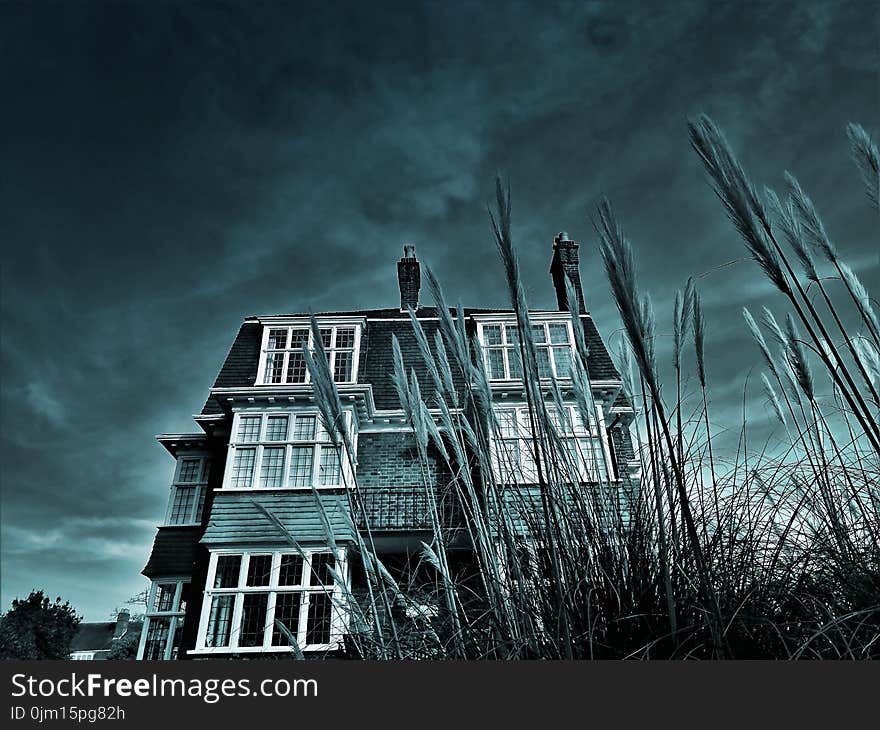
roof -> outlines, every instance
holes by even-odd
[[[358,382],[372,384],[375,406],[380,409],[398,409],[399,403],[390,375],[393,370],[392,335],[398,339],[407,369],[415,371],[426,400],[433,395],[433,385],[416,343],[412,325],[407,314],[395,308],[316,313],[315,317],[328,316],[360,316],[368,320],[362,337],[358,377]],[[256,381],[261,347],[263,326],[258,317],[248,317],[242,324],[216,379],[213,388],[252,387]],[[590,377],[594,380],[617,380],[619,376],[593,320],[588,314],[582,317],[586,344],[589,350],[588,365]],[[417,315],[432,346],[438,323],[438,309],[434,307],[419,307]],[[513,314],[513,310],[493,308],[464,308],[466,318],[486,314]],[[216,399],[209,396],[202,410],[203,415],[223,414],[223,410]],[[457,384],[461,386],[461,374],[455,372]],[[310,316],[307,314],[290,314],[283,317]],[[474,331],[473,320],[468,323],[469,330]],[[550,313],[536,310],[533,314]]]
[[[108,650],[112,648],[113,638],[116,626],[116,621],[109,622],[80,623],[76,633],[71,642],[70,652],[86,652]],[[130,622],[123,636],[140,633],[142,625],[140,622]]]
[[[163,576],[180,576],[191,575],[196,557],[200,528],[196,526],[190,527],[163,526],[158,529],[154,542],[150,557],[142,572],[146,577]]]
[[[210,521],[200,542],[215,545],[242,543],[284,543],[288,536],[257,505],[261,506],[279,520],[290,535],[299,543],[327,542],[326,531],[321,514],[325,514],[333,534],[334,540],[341,542],[351,541],[355,539],[351,529],[351,521],[346,516],[349,511],[347,496],[341,493],[324,492],[320,494],[324,510],[316,509],[315,493],[308,491],[258,494],[252,491],[248,493],[217,493],[212,506]]]

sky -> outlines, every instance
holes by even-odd
[[[737,429],[745,380],[751,416],[765,418],[757,354],[742,323],[741,307],[785,307],[751,261],[713,194],[687,138],[686,118],[706,111],[722,127],[757,184],[781,187],[788,168],[813,198],[842,254],[870,289],[878,290],[878,229],[849,156],[844,126],[853,120],[878,133],[878,16],[874,2],[646,2],[400,3],[4,3],[0,9],[0,161],[0,240],[2,244],[2,550],[0,556],[2,607],[36,587],[69,600],[87,620],[103,620],[146,584],[140,573],[167,500],[174,461],[153,439],[157,433],[188,431],[245,315],[397,306],[396,262],[405,242],[438,274],[449,299],[478,307],[505,306],[508,301],[486,211],[498,172],[511,183],[514,235],[532,308],[555,307],[549,269],[553,236],[564,229],[579,243],[586,302],[613,350],[622,337],[589,218],[602,194],[610,198],[636,251],[640,284],[652,296],[659,321],[658,358],[668,363],[673,292],[697,275],[708,323],[707,362],[715,427]]]

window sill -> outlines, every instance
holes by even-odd
[[[294,652],[292,647],[261,647],[199,647],[187,651],[187,655],[192,656],[208,657],[215,655],[222,655],[226,656],[238,654],[282,653],[287,654]],[[335,651],[340,648],[341,642],[322,645],[307,645],[301,648],[302,653]]]
[[[166,523],[158,525],[158,527],[165,528],[176,528],[174,527],[185,528],[200,527],[202,522],[190,522],[188,523]]]
[[[314,386],[311,380],[307,382],[282,382],[276,383],[256,382],[253,387],[275,387],[310,388]],[[344,385],[353,385],[357,384],[357,380],[343,381],[337,381],[333,381],[337,386]]]
[[[514,379],[495,379],[487,378],[490,385],[508,386],[513,385],[520,385],[524,382],[522,378]],[[556,377],[549,376],[538,378],[543,383],[549,383],[555,380],[559,382],[571,382],[572,380],[571,376],[563,377]]]
[[[284,493],[291,492],[311,492],[313,489],[319,491],[347,491],[349,488],[343,485],[324,485],[322,486],[288,487],[229,487],[213,488],[213,492],[225,493],[280,492]]]

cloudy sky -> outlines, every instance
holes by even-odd
[[[587,217],[603,192],[614,202],[637,251],[642,284],[652,293],[664,332],[673,295],[689,274],[699,275],[708,318],[714,420],[735,425],[744,379],[757,360],[741,324],[741,306],[782,305],[748,261],[742,247],[715,200],[686,138],[685,119],[705,110],[723,127],[757,181],[779,187],[784,168],[795,172],[816,201],[830,232],[865,282],[877,291],[877,230],[849,159],[843,125],[855,120],[878,132],[878,35],[874,2],[708,2],[422,3],[398,3],[4,3],[0,10],[2,193],[2,604],[37,587],[69,599],[90,620],[101,620],[145,583],[139,574],[166,503],[173,462],[153,438],[160,431],[189,431],[241,319],[249,314],[394,306],[397,302],[395,264],[404,242],[414,243],[454,298],[473,306],[503,305],[507,299],[485,212],[497,171],[511,180],[516,238],[533,307],[554,306],[549,274],[552,236],[563,228],[581,242],[586,298],[603,334],[616,345],[618,324]],[[758,418],[766,410],[757,387],[748,402]]]

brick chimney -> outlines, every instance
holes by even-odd
[[[586,310],[582,289],[579,268],[578,244],[570,239],[566,232],[561,232],[554,238],[553,255],[550,269],[557,298],[558,307],[559,311],[568,311],[566,292],[565,278],[569,278],[577,295],[579,312],[585,314]]]
[[[419,303],[420,277],[420,265],[416,258],[415,245],[403,245],[404,256],[397,262],[401,307],[401,311],[406,311],[408,307],[418,309]]]
[[[120,639],[125,633],[127,631],[130,617],[130,613],[127,609],[123,609],[118,614],[114,631],[113,640]]]

